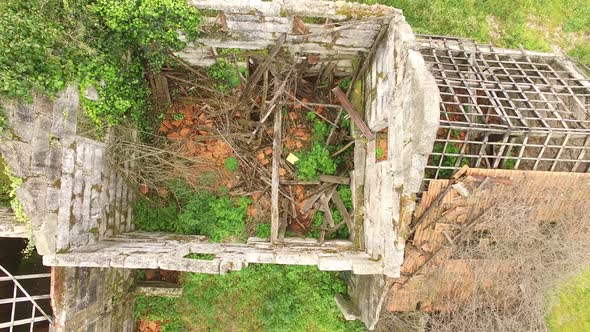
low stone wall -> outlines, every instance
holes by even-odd
[[[54,322],[53,328],[55,332],[92,332],[113,331],[130,332],[135,330],[134,311],[134,284],[133,271],[126,269],[77,267],[73,268],[53,267],[51,293]]]
[[[291,239],[289,246],[275,247],[266,240],[252,238],[248,244],[224,243],[208,243],[206,237],[201,236],[181,235],[163,233],[131,232],[105,239],[93,245],[53,255],[44,255],[43,260],[45,265],[55,266],[84,267],[107,267],[153,269],[159,268],[169,270],[216,274],[223,274],[229,271],[237,271],[252,263],[300,265],[316,265],[320,270],[333,271],[351,271],[356,274],[383,274],[382,263],[373,260],[365,253],[349,249],[349,241],[328,241],[322,246],[306,243],[305,239]],[[192,253],[213,255],[212,259],[194,259],[185,257]]]

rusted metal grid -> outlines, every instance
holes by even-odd
[[[37,279],[51,278],[50,273],[19,275],[14,276],[0,264],[0,285],[5,282],[13,283],[13,290],[11,298],[0,299],[0,330],[13,332],[16,326],[19,331],[24,331],[23,327],[27,327],[30,332],[45,328],[48,324],[52,324],[52,318],[42,308],[51,309],[49,304],[50,298],[50,294],[32,295],[23,287],[20,281],[24,280],[29,281]]]
[[[581,73],[580,67],[564,56],[546,53],[501,49],[479,44],[471,40],[440,36],[418,35],[420,50],[439,87],[442,99],[439,132],[426,170],[426,182],[431,179],[448,178],[458,169],[464,165],[472,167],[575,172],[590,172],[590,80]]]

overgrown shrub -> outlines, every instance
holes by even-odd
[[[224,59],[220,59],[215,62],[209,69],[208,73],[209,73],[210,78],[216,81],[216,88],[220,91],[227,94],[231,93],[232,90],[238,86],[240,82],[239,75],[234,65]]]
[[[202,190],[196,192],[178,181],[170,185],[171,195],[165,199],[157,197],[152,198],[142,197],[135,206],[135,224],[137,229],[147,231],[160,231],[184,234],[197,234],[209,236],[212,241],[218,242],[242,240],[245,235],[247,212],[251,199],[246,197],[234,198],[223,194],[217,195],[211,192]]]
[[[236,157],[228,157],[224,162],[224,166],[227,170],[232,171],[232,172],[237,170],[239,167],[239,163]]]
[[[0,206],[9,207],[10,203],[11,182],[7,172],[6,166],[3,159],[0,157]]]
[[[299,160],[296,165],[297,177],[302,180],[316,180],[319,174],[335,174],[337,167],[337,163],[335,159],[331,157],[330,150],[324,146],[326,140],[329,133],[329,127],[325,122],[318,120],[314,120],[317,116],[312,112],[307,114],[308,119],[313,120],[311,140],[312,144],[310,149],[305,151],[301,151],[297,153]]]
[[[78,1],[38,0],[27,1],[9,0],[0,3],[0,24],[4,27],[0,33],[0,48],[4,50],[0,56],[0,94],[12,98],[30,101],[33,90],[52,97],[69,82],[79,82],[82,95],[86,88],[92,86],[98,90],[99,101],[83,99],[83,106],[88,116],[99,128],[130,120],[141,125],[148,105],[149,90],[145,78],[146,70],[159,71],[168,52],[180,50],[185,45],[177,33],[182,32],[187,40],[194,40],[197,34],[200,17],[197,10],[183,0],[82,0]]]
[[[313,143],[311,150],[307,152],[298,154],[299,160],[296,165],[297,167],[297,177],[302,180],[316,180],[319,174],[333,174],[336,172],[337,166],[335,162],[332,158],[329,151],[320,143]]]
[[[184,331],[181,319],[177,312],[171,309],[176,307],[178,302],[178,298],[168,297],[163,297],[145,296],[141,295],[136,297],[135,302],[135,315],[137,320],[145,319],[151,321],[162,321],[162,332],[180,332]]]

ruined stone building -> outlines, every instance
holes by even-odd
[[[320,58],[343,57],[336,66],[352,72],[351,57],[363,57],[366,65],[363,77],[363,118],[372,133],[387,132],[388,151],[385,160],[375,159],[376,142],[354,131],[354,170],[349,176],[354,199],[352,218],[356,231],[349,240],[320,241],[296,238],[278,238],[274,232],[269,239],[252,238],[243,244],[211,243],[204,237],[134,231],[132,208],[136,193],[107,162],[108,143],[83,137],[77,123],[81,97],[76,86],[69,87],[54,100],[36,95],[32,104],[6,104],[11,134],[1,139],[0,151],[11,171],[24,181],[16,192],[32,227],[32,237],[45,266],[50,266],[52,321],[54,331],[133,331],[134,269],[159,268],[169,270],[222,274],[240,270],[250,264],[315,265],[326,271],[352,271],[349,302],[337,299],[347,318],[359,318],[370,328],[376,325],[382,306],[395,310],[396,297],[411,297],[395,290],[388,294],[389,286],[408,269],[408,260],[416,253],[404,249],[413,216],[419,217],[425,208],[415,206],[441,188],[428,187],[467,165],[475,175],[479,168],[494,169],[507,168],[553,172],[589,172],[590,163],[590,81],[571,60],[556,54],[499,49],[456,38],[415,35],[399,10],[390,7],[362,5],[339,1],[251,0],[191,0],[190,4],[216,13],[203,24],[213,24],[221,11],[225,16],[227,30],[205,35],[178,55],[194,66],[211,65],[210,48],[267,49],[285,35],[284,47],[300,58],[318,54]],[[0,211],[0,237],[28,237],[30,231],[6,211]],[[308,22],[308,36],[292,32],[295,17],[331,19],[335,24],[331,28]],[[214,254],[213,261],[184,258],[190,254]],[[279,228],[279,212],[272,220],[274,229]],[[411,299],[408,306],[424,299]]]

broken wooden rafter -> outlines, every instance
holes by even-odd
[[[361,67],[357,65],[355,69],[354,73],[351,79],[351,83],[346,93],[346,98],[350,98],[352,92],[360,71]],[[330,144],[333,136],[337,126],[333,126],[331,129],[325,144],[326,147]],[[343,108],[339,108],[336,118],[334,122],[337,125],[341,119]],[[364,58],[362,55],[358,55],[361,57],[360,61],[364,63]]]
[[[287,75],[283,78],[283,82],[275,90],[273,97],[270,102],[270,106],[264,115],[260,120],[255,129],[252,133],[250,138],[247,143],[250,144],[252,140],[256,135],[262,126],[264,122],[265,122],[276,107],[279,98],[285,90],[286,85],[291,75],[295,71],[295,66],[292,66]]]
[[[332,90],[344,108],[349,114],[351,119],[359,129],[364,136],[370,141],[374,140],[375,136],[360,116],[356,111],[353,106],[339,87],[332,88]]]
[[[314,109],[310,107],[307,105],[305,104],[309,104],[303,102],[297,98],[296,98],[294,94],[290,93],[290,98],[294,100],[297,104],[299,104],[303,107],[312,112],[317,116],[334,127],[336,126],[336,124],[328,119],[324,116],[320,114]]]
[[[252,91],[253,87],[257,85],[262,76],[267,70],[272,60],[278,53],[281,49],[283,45],[286,40],[286,35],[284,32],[277,40],[275,44],[271,50],[269,54],[265,59],[263,63],[258,66],[254,72],[250,77],[243,92],[242,97],[242,101],[246,100]]]
[[[335,185],[329,183],[325,183],[320,186],[320,187],[317,192],[307,199],[304,204],[301,210],[302,213],[306,213],[313,207],[316,202],[321,196],[325,192],[333,189]]]
[[[281,224],[279,210],[279,193],[280,189],[279,184],[280,179],[279,172],[280,160],[282,152],[281,134],[282,124],[282,112],[276,112],[275,116],[273,138],[273,149],[272,172],[271,197],[271,242],[274,243],[279,240],[279,231]]]
[[[323,175],[323,174],[319,176],[320,182],[332,183],[337,184],[343,184],[347,185],[350,184],[350,178],[348,177],[341,176]]]
[[[288,225],[287,218],[289,214],[288,213],[287,214],[290,203],[288,200],[283,199],[282,202],[282,207],[283,213],[280,219],[280,223],[278,231],[278,236],[277,240],[279,241],[283,241],[285,237],[286,231]]]
[[[281,182],[280,183],[284,185],[300,185],[304,186],[311,185],[319,185],[320,183],[320,181],[308,181],[290,180],[281,180]]]
[[[336,190],[333,194],[332,199],[343,218],[344,222],[347,226],[350,232],[348,233],[352,234],[353,232],[353,228],[350,214],[348,210],[346,208],[338,192]]]
[[[352,145],[356,142],[354,141],[350,141],[339,150],[332,154],[331,157],[334,157],[340,154],[345,151]]]

